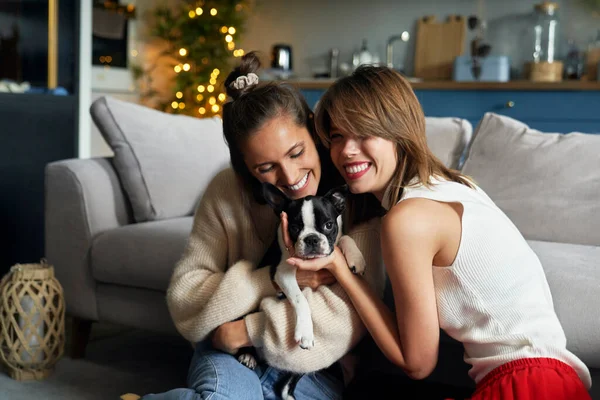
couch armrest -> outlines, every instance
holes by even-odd
[[[45,254],[48,262],[54,266],[57,278],[63,287],[68,311],[71,315],[91,320],[98,320],[96,300],[96,284],[92,275],[90,259],[92,241],[100,233],[132,222],[132,216],[128,202],[110,159],[103,158],[69,159],[49,163],[45,169]]]

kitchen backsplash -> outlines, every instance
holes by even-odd
[[[341,1],[327,0],[256,0],[256,13],[249,20],[241,46],[246,50],[259,50],[268,56],[273,44],[284,43],[291,45],[294,59],[294,73],[300,77],[310,77],[316,73],[323,72],[328,68],[330,48],[338,48],[340,62],[351,63],[353,53],[359,49],[363,39],[367,40],[368,48],[384,62],[386,58],[386,42],[388,37],[407,31],[412,35],[408,43],[396,41],[393,48],[393,62],[395,66],[404,65],[406,73],[412,74],[416,21],[420,16],[433,15],[441,22],[449,15],[454,14],[469,16],[477,13],[481,3],[476,0],[348,0]],[[532,25],[531,18],[535,4],[542,0],[488,0],[483,3],[484,18],[488,21],[487,40],[492,46],[492,54],[509,56],[514,70],[519,73],[530,47],[531,39],[526,30]],[[571,38],[583,48],[600,28],[600,16],[592,14],[581,5],[581,0],[558,0],[561,23],[561,37],[565,40]]]

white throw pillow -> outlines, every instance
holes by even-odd
[[[191,215],[207,185],[216,173],[229,165],[229,151],[222,134],[222,122],[218,117],[202,119],[179,115],[172,115],[133,103],[119,100],[108,96],[97,99],[90,108],[92,117],[102,135],[114,153],[114,166],[131,203],[135,220],[139,222],[158,220]]]
[[[573,132],[568,134],[540,132],[517,120],[493,113],[486,113],[476,131],[462,170],[466,175],[470,175],[515,224],[527,239],[590,245],[600,245],[600,157],[600,135]]]
[[[459,169],[467,146],[471,139],[473,129],[471,123],[465,119],[450,117],[425,117],[427,142],[429,147],[437,158],[446,166],[453,169]]]

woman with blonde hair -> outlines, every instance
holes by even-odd
[[[292,258],[288,261],[303,270],[329,269],[347,292],[377,345],[389,360],[400,367],[413,379],[424,379],[434,370],[438,356],[440,328],[463,345],[465,361],[472,366],[468,373],[477,385],[472,399],[589,399],[590,373],[585,364],[566,348],[565,334],[554,310],[551,293],[540,261],[516,227],[472,179],[446,167],[432,154],[427,145],[423,111],[409,83],[397,71],[384,67],[364,66],[332,85],[320,100],[315,119],[318,135],[329,148],[332,160],[354,194],[373,194],[388,212],[382,219],[381,234],[382,254],[393,292],[396,316],[360,278],[349,273],[343,257],[308,260]],[[358,203],[353,212],[361,214],[363,208]]]

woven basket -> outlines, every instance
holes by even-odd
[[[50,375],[54,366],[63,354],[65,341],[65,307],[62,287],[54,275],[54,268],[42,260],[40,264],[15,264],[0,283],[0,356],[11,377],[17,380],[41,380]]]

